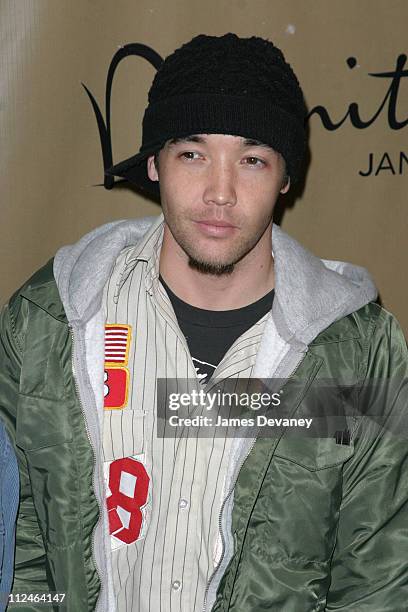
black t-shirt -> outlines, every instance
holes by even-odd
[[[213,372],[235,340],[262,318],[267,312],[271,310],[274,293],[274,289],[252,304],[236,309],[221,311],[208,310],[195,307],[185,302],[175,295],[167,285],[160,275],[159,279],[167,293],[171,302],[181,330],[185,336],[198,377],[203,384],[209,380]]]

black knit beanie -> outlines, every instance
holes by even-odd
[[[196,134],[230,134],[258,140],[270,146],[281,153],[286,162],[286,171],[293,183],[299,178],[306,145],[305,120],[307,112],[301,88],[293,71],[280,50],[269,41],[258,37],[241,38],[231,32],[220,37],[203,35],[197,36],[167,57],[157,72],[149,92],[148,103],[144,116],[142,145],[139,153],[108,169],[107,173],[125,178],[147,192],[158,195],[158,183],[150,180],[147,175],[146,158],[159,151],[168,139]]]

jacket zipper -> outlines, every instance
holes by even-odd
[[[206,612],[209,587],[223,560],[225,553],[225,541],[221,523],[223,511],[226,503],[235,487],[237,481],[242,467],[252,450],[256,442],[256,436],[241,461],[238,469],[235,476],[232,484],[229,489],[227,494],[224,499],[219,513],[218,520],[219,533],[221,534],[222,550],[221,556],[217,565],[214,569],[211,575],[207,584],[204,596],[204,604],[202,612]]]
[[[90,433],[86,416],[81,398],[78,382],[76,376],[74,362],[74,347],[75,341],[73,329],[71,325],[68,325],[71,333],[72,345],[72,350],[71,363],[74,385],[76,393],[80,406],[84,421],[87,437],[92,450],[93,460],[93,474],[95,474],[96,468],[96,452]],[[103,585],[102,578],[96,560],[94,546],[94,536],[92,533],[91,540],[91,546],[92,558],[94,559],[96,572],[98,576],[102,589]],[[99,521],[103,520],[102,515],[102,508],[97,496],[95,496],[99,511]]]
[[[214,569],[207,583],[204,596],[204,604],[202,612],[206,612],[209,587],[219,568],[223,560],[225,553],[225,541],[222,528],[221,519],[225,505],[234,489],[243,465],[251,452],[256,442],[259,431],[257,427],[257,432],[250,446],[240,463],[235,476],[229,490],[222,503],[218,519],[219,534],[221,534],[222,550],[220,559],[217,565]],[[291,373],[285,377],[287,383],[291,379],[298,364],[291,369]]]

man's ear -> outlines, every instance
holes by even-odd
[[[149,179],[153,181],[157,181],[160,179],[159,178],[155,162],[155,158],[153,154],[152,156],[148,157],[147,162],[147,171]]]
[[[285,176],[286,181],[284,181],[284,183],[280,191],[281,194],[286,194],[288,191],[290,187],[290,176]]]

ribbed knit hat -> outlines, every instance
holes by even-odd
[[[305,119],[307,113],[302,91],[296,76],[280,50],[269,41],[258,37],[241,38],[231,32],[220,37],[203,35],[198,35],[168,56],[157,72],[149,92],[148,103],[144,116],[142,145],[138,153],[105,171],[109,174],[123,177],[142,189],[157,196],[159,192],[159,185],[148,178],[146,164],[147,157],[159,151],[168,139],[196,134],[230,134],[258,140],[270,146],[281,153],[286,162],[286,171],[294,183],[301,175],[301,165],[306,146]]]

